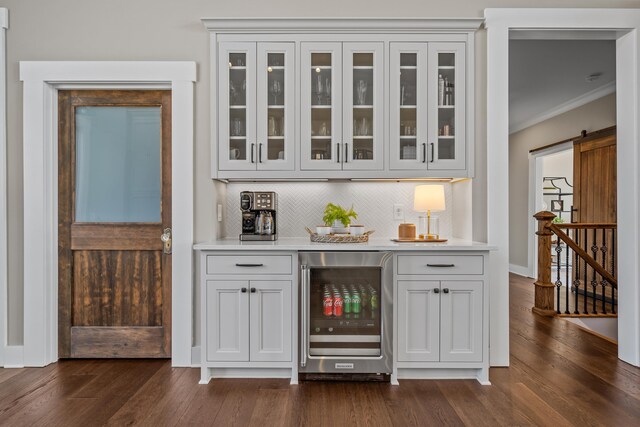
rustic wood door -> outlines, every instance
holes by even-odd
[[[574,141],[574,178],[573,197],[574,205],[573,222],[599,224],[617,222],[617,177],[616,128],[612,127],[594,133]],[[606,232],[591,229],[587,230],[575,230],[572,236],[576,242],[590,255],[603,264],[607,270],[616,275],[617,262],[615,260],[617,249],[614,235],[610,230]],[[579,292],[584,293],[586,288],[587,293],[602,296],[602,287],[594,284],[600,283],[601,278],[590,269],[586,268],[584,263],[574,258],[573,263],[580,271],[573,270],[573,284],[578,276],[581,282]],[[606,298],[612,296],[610,286],[605,293]]]
[[[171,270],[170,239],[165,247],[160,235],[170,236],[171,218],[171,92],[162,90],[68,90],[59,92],[58,191],[58,286],[58,353],[61,358],[100,358],[171,357]]]

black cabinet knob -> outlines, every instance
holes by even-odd
[[[448,288],[444,288],[443,291],[443,293],[447,294],[449,293],[449,289]]]
[[[440,289],[438,288],[434,288],[433,292],[436,294],[440,293]]]
[[[256,293],[256,288],[254,287],[253,286],[250,290],[251,293]]]
[[[242,287],[241,290],[242,293],[246,293],[247,292],[247,288],[246,287]]]

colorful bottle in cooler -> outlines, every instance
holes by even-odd
[[[323,312],[324,316],[328,317],[333,315],[333,298],[331,294],[327,292],[325,292],[323,298]]]
[[[351,311],[355,314],[359,314],[361,311],[362,307],[361,302],[362,302],[360,294],[357,290],[356,292],[353,293],[351,301]]]
[[[378,296],[376,291],[375,290],[371,292],[370,306],[372,311],[374,311],[378,308],[379,304]]]
[[[343,312],[346,314],[350,314],[352,311],[352,300],[351,295],[347,289],[345,288],[343,291]]]
[[[334,316],[338,317],[342,317],[343,313],[343,299],[340,293],[336,292],[333,297],[333,312]]]

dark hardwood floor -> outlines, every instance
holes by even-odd
[[[199,369],[171,368],[169,361],[155,360],[87,360],[65,361],[40,369],[0,369],[0,424],[13,426],[32,425],[94,426],[99,425],[297,425],[422,425],[517,426],[532,425],[629,426],[640,425],[640,370],[618,360],[614,344],[589,334],[567,321],[537,317],[531,311],[533,300],[532,280],[511,276],[511,367],[491,369],[492,386],[482,386],[472,380],[430,381],[402,381],[399,387],[376,383],[333,383],[313,382],[291,387],[286,380],[214,380],[207,386],[198,385]]]

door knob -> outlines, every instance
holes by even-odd
[[[171,228],[165,228],[160,238],[163,243],[163,253],[166,254],[171,254],[172,252],[172,232]]]

